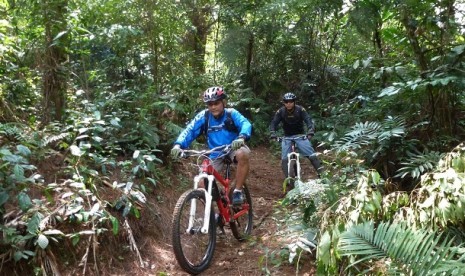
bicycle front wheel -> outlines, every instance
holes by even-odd
[[[286,193],[291,190],[295,187],[295,180],[297,176],[297,163],[296,159],[291,159],[290,162],[290,168],[289,175],[290,179],[288,181],[286,189]]]
[[[244,204],[238,207],[234,206],[232,208],[232,216],[237,216],[237,219],[231,219],[230,223],[230,227],[232,232],[234,236],[237,240],[242,241],[246,240],[250,235],[252,231],[253,223],[253,212],[251,196],[249,191],[245,183],[242,188],[243,193],[244,197]],[[230,200],[232,203],[232,197],[235,186],[235,183],[231,187],[229,195]]]
[[[210,213],[210,221],[207,234],[201,233],[201,229],[204,223],[205,205],[205,193],[199,190],[189,190],[182,194],[178,200],[173,213],[172,228],[172,243],[175,256],[180,266],[187,272],[191,274],[199,274],[208,268],[213,257],[216,243],[216,232],[213,208]],[[191,215],[191,207],[195,203],[195,212],[192,219],[193,225],[189,230],[189,219]]]
[[[289,177],[294,178],[297,176],[297,164],[295,159],[292,159],[288,162],[290,162],[290,166],[289,164],[290,169],[289,173]]]

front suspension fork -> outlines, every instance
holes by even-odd
[[[194,190],[200,190],[204,192],[205,196],[205,211],[204,216],[203,225],[201,229],[201,233],[206,234],[208,233],[209,226],[210,220],[210,216],[212,201],[212,188],[214,179],[214,175],[209,175],[205,173],[201,173],[194,178]],[[190,234],[194,224],[196,209],[197,199],[193,198],[191,201],[191,205],[189,218],[188,227],[185,232]],[[208,186],[207,190],[204,188],[199,188],[199,182],[205,178],[208,180]]]

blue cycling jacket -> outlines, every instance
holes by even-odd
[[[222,116],[216,119],[209,111],[208,123],[209,127],[207,131],[207,144],[210,149],[216,147],[231,144],[233,140],[237,139],[239,136],[243,136],[247,140],[250,138],[252,129],[251,123],[239,112],[233,108],[226,108]],[[191,143],[203,132],[205,123],[205,113],[208,110],[203,110],[197,114],[194,118],[180,134],[174,144],[179,144],[182,149],[188,148]],[[235,125],[239,131],[239,133],[229,131],[224,128],[224,123],[227,118],[227,112],[231,112],[231,117]]]

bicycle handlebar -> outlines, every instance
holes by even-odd
[[[207,156],[212,153],[215,152],[223,153],[219,156],[226,155],[232,149],[230,143],[229,145],[225,145],[216,147],[208,150],[182,150],[180,156],[182,158],[187,158],[193,156]]]
[[[289,141],[303,140],[308,139],[307,135],[298,135],[300,136],[286,137],[284,136],[276,137],[276,141],[281,142],[283,140],[291,140]]]

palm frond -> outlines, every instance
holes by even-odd
[[[345,135],[341,140],[336,142],[335,145],[338,149],[338,151],[345,151],[349,149],[356,149],[362,146],[370,144],[370,142],[376,139],[381,129],[381,124],[374,122],[366,122],[364,123],[357,123],[353,126],[351,131],[345,134]]]
[[[381,223],[376,229],[373,220],[362,224],[354,225],[341,234],[338,246],[341,256],[350,256],[355,259],[347,268],[355,267],[374,260],[381,260],[385,259],[388,273],[397,274],[401,272],[408,275],[465,275],[465,263],[457,259],[457,255],[459,248],[451,246],[453,239],[443,238],[441,234],[426,231],[421,229],[415,230],[402,223]]]
[[[354,149],[358,149],[375,144],[384,144],[389,142],[393,138],[403,137],[405,134],[405,120],[399,117],[392,117],[388,116],[385,120],[380,123],[378,122],[373,122],[357,123],[352,127],[351,131],[345,134],[344,137],[335,143],[336,150],[340,152]]]
[[[423,153],[417,152],[416,153],[412,152],[407,153],[408,157],[405,161],[401,163],[402,167],[397,171],[396,177],[405,178],[406,176],[410,176],[415,179],[419,178],[424,173],[432,170],[440,160],[442,156],[440,152],[431,151],[433,152],[427,152]]]

